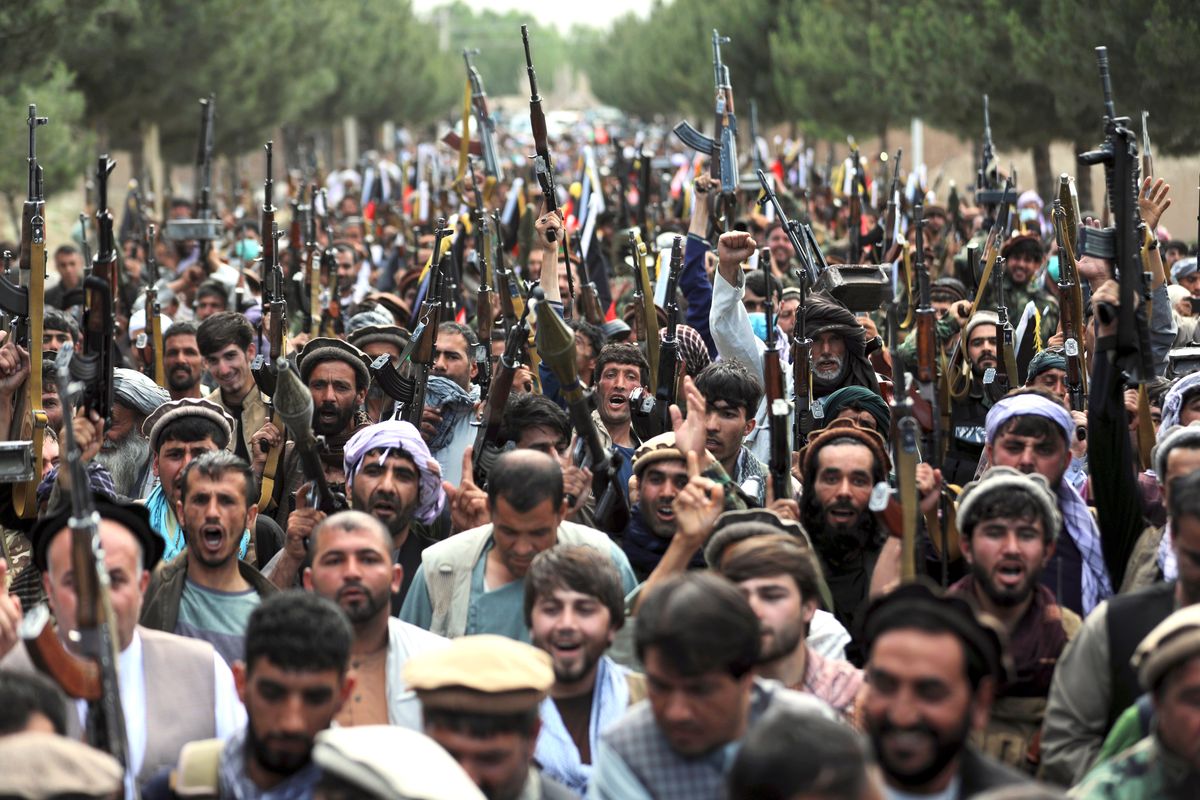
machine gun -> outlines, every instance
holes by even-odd
[[[765,173],[760,170],[756,174],[764,192],[758,202],[761,206],[769,203],[774,207],[777,219],[786,233],[797,257],[799,265],[801,295],[792,342],[792,359],[794,387],[793,415],[793,449],[798,451],[803,448],[806,438],[810,412],[813,408],[812,395],[812,341],[807,332],[807,299],[814,268],[810,247],[813,243],[810,231],[802,228],[798,222],[788,218]]]
[[[333,492],[327,481],[319,453],[326,447],[322,437],[315,436],[312,429],[313,407],[312,395],[301,380],[296,366],[286,359],[281,359],[276,368],[276,392],[274,398],[275,409],[291,433],[304,477],[310,483],[309,506],[330,514],[350,508],[344,497]]]
[[[23,622],[21,634],[31,659],[38,669],[50,677],[71,697],[87,700],[86,742],[116,758],[126,772],[129,768],[128,747],[118,674],[119,633],[111,599],[111,584],[99,533],[100,516],[95,507],[83,457],[74,432],[74,412],[86,389],[79,376],[90,372],[90,368],[80,369],[73,356],[73,344],[67,341],[56,357],[55,372],[63,415],[64,469],[69,470],[71,513],[67,524],[70,530],[73,589],[76,596],[75,630],[69,632],[76,653],[69,652],[49,621],[48,608],[39,605]]]
[[[723,62],[721,56],[721,45],[731,42],[729,37],[722,37],[714,28],[712,40],[715,93],[715,129],[718,135],[713,138],[707,137],[686,121],[680,121],[672,131],[689,148],[710,157],[710,174],[721,182],[721,192],[711,197],[711,218],[715,227],[721,231],[727,230],[736,212],[736,193],[739,187],[737,151],[737,129],[733,98],[728,67]]]
[[[521,30],[525,54],[527,72],[530,86],[530,120],[535,147],[534,168],[543,196],[543,213],[548,214],[559,209],[554,171],[549,149],[546,121],[541,99],[538,93],[537,80],[531,56],[527,25],[522,25]],[[576,295],[573,275],[569,263],[571,249],[569,233],[564,224],[561,233],[563,244],[563,257],[567,264],[567,278],[569,302],[564,302],[564,312],[570,317]],[[559,236],[558,228],[550,228],[547,232],[547,238],[553,243]]]
[[[588,396],[578,377],[574,341],[575,334],[547,303],[533,303],[538,320],[537,333],[539,348],[547,365],[560,382],[562,398],[566,401],[570,420],[578,438],[575,459],[576,465],[590,470],[593,476],[592,493],[596,500],[594,515],[597,528],[609,532],[625,531],[630,513],[626,496],[617,478],[622,456],[613,447],[605,447],[597,430]]]
[[[199,102],[201,107],[200,132],[196,160],[195,217],[191,219],[173,219],[168,221],[163,235],[166,239],[176,241],[196,240],[199,244],[198,263],[203,266],[206,262],[210,242],[221,239],[223,229],[221,220],[214,215],[211,204],[212,165],[214,137],[215,96],[210,94],[208,98],[201,98]],[[263,229],[264,236],[268,229]]]
[[[983,94],[983,137],[981,143],[980,163],[977,171],[975,201],[977,205],[992,209],[1008,201],[1006,197],[1007,192],[1000,193],[996,190],[1000,185],[998,166],[996,162],[990,122],[989,99],[988,94]]]
[[[1109,207],[1112,211],[1114,224],[1110,231],[1120,287],[1120,302],[1116,354],[1126,372],[1135,383],[1143,384],[1155,379],[1154,359],[1151,351],[1146,299],[1149,295],[1149,283],[1143,271],[1140,253],[1142,241],[1138,234],[1140,221],[1137,200],[1137,144],[1128,117],[1116,117],[1106,47],[1097,47],[1096,52],[1105,105],[1105,140],[1099,149],[1078,155],[1080,162],[1089,165],[1102,164],[1105,169],[1106,188]],[[1096,309],[1101,318],[1111,317],[1113,310],[1105,304]]]
[[[0,275],[0,307],[12,320],[11,336],[29,353],[30,373],[17,397],[11,427],[5,429],[7,441],[0,443],[0,481],[15,483],[13,488],[15,509],[19,517],[32,520],[38,514],[36,490],[42,474],[42,447],[47,418],[42,406],[42,345],[44,310],[44,284],[47,260],[44,209],[43,172],[36,155],[36,127],[48,124],[48,118],[37,116],[35,104],[28,105],[28,189],[22,215],[22,234],[17,285]]]

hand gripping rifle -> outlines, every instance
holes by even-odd
[[[87,389],[80,379],[81,372],[73,357],[73,345],[68,341],[58,353],[55,370],[63,414],[64,469],[69,469],[71,513],[68,523],[71,537],[71,554],[76,600],[76,630],[68,632],[78,656],[68,651],[49,623],[49,614],[45,606],[40,606],[24,621],[21,632],[31,659],[40,670],[52,678],[71,697],[88,700],[86,741],[116,758],[125,771],[129,770],[128,747],[118,674],[119,643],[116,618],[111,601],[111,585],[99,534],[99,514],[94,505],[85,465],[75,436],[74,421],[76,406]]]
[[[785,397],[785,387],[776,322],[774,300],[769,291],[764,303],[764,311],[766,330],[766,348],[763,355],[763,370],[767,409],[769,415],[770,451],[769,465],[774,499],[790,499],[792,494],[791,477],[791,444],[790,427],[792,407]],[[769,248],[762,248],[759,255],[759,264],[767,279],[766,286],[770,285],[771,260]]]
[[[794,450],[803,449],[810,421],[808,416],[813,408],[812,397],[812,376],[811,363],[813,342],[807,334],[806,310],[808,293],[814,269],[811,258],[809,246],[811,239],[808,231],[802,231],[799,223],[788,218],[765,173],[759,169],[757,175],[763,190],[763,195],[758,202],[761,206],[769,203],[774,207],[777,218],[788,237],[799,262],[800,303],[797,310],[797,319],[793,334],[792,351],[792,360],[794,383],[793,424]]]
[[[27,350],[30,361],[30,372],[17,398],[17,406],[4,442],[0,443],[0,481],[16,483],[13,489],[15,511],[21,518],[34,519],[38,514],[36,491],[42,472],[42,452],[43,434],[47,421],[42,405],[42,342],[44,311],[44,285],[47,263],[42,170],[36,155],[36,127],[48,123],[48,118],[37,116],[35,104],[28,107],[28,191],[22,214],[22,234],[17,286],[0,275],[0,307],[12,320],[10,333],[17,344]]]
[[[714,28],[712,41],[715,94],[715,122],[716,138],[706,137],[685,120],[674,126],[673,132],[689,148],[710,157],[710,174],[721,181],[720,195],[712,197],[711,219],[719,231],[727,230],[736,212],[736,193],[739,187],[737,151],[737,128],[732,91],[728,67],[723,62],[721,56],[721,45],[731,42],[729,37],[722,37]]]
[[[543,213],[551,213],[559,209],[553,166],[549,150],[546,121],[541,99],[538,93],[537,80],[531,56],[527,25],[522,25],[521,30],[525,54],[527,71],[530,87],[530,119],[535,148],[534,164],[536,176],[541,187],[544,201]],[[563,257],[566,264],[569,302],[564,302],[564,312],[570,318],[576,295],[573,274],[570,268],[570,255],[571,251],[569,233],[564,225],[561,234],[563,245]],[[547,238],[553,243],[559,235],[557,228],[550,228],[547,232]]]
[[[624,530],[629,520],[629,509],[625,493],[617,480],[620,456],[615,448],[605,447],[596,428],[587,394],[578,377],[574,341],[575,334],[547,303],[533,302],[538,321],[537,332],[540,351],[547,365],[559,381],[563,399],[567,402],[568,412],[579,441],[576,453],[576,464],[593,472],[592,492],[596,499],[595,514],[596,525],[600,529],[613,534]]]
[[[276,368],[276,393],[273,399],[276,410],[291,433],[304,477],[311,485],[309,496],[309,506],[330,514],[349,508],[345,498],[333,492],[326,479],[319,453],[326,447],[322,437],[315,436],[312,429],[313,405],[312,395],[299,377],[298,368],[288,360],[281,359]]]
[[[1105,103],[1105,142],[1097,149],[1077,156],[1086,165],[1104,164],[1109,208],[1112,208],[1114,224],[1111,234],[1114,244],[1115,259],[1120,286],[1120,302],[1116,354],[1123,367],[1135,383],[1142,384],[1154,380],[1155,372],[1150,343],[1147,309],[1148,285],[1140,259],[1141,238],[1138,234],[1139,214],[1137,203],[1137,143],[1128,118],[1116,116],[1112,93],[1106,47],[1097,47],[1096,52]],[[1105,316],[1112,314],[1112,308],[1100,307],[1096,313]]]

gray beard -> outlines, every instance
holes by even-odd
[[[119,495],[133,499],[142,499],[139,483],[139,478],[145,466],[150,461],[150,446],[148,440],[136,432],[132,432],[115,445],[106,441],[96,458],[98,462],[108,470],[112,477],[115,489]]]

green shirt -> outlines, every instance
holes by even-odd
[[[223,592],[202,587],[188,578],[181,597],[177,623],[173,633],[210,642],[228,664],[244,659],[244,635],[250,615],[261,602],[261,598],[253,588],[240,592]]]
[[[1200,775],[1190,769],[1188,764],[1178,757],[1164,750],[1156,736],[1151,735],[1113,759],[1096,767],[1077,785],[1070,791],[1069,797],[1078,800],[1147,800],[1162,798],[1197,797],[1196,790],[1200,783]]]

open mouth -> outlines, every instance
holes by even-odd
[[[395,504],[389,500],[378,500],[371,505],[370,509],[373,516],[379,517],[390,518],[395,516],[397,509]]]
[[[225,538],[224,530],[219,525],[207,525],[201,528],[200,535],[201,541],[205,549],[214,552],[220,550],[224,542]]]
[[[1023,567],[1018,564],[1006,564],[998,567],[995,573],[1000,583],[1009,586],[1013,586],[1017,585],[1023,580],[1025,572]]]
[[[609,408],[615,410],[619,409],[627,404],[627,399],[624,395],[614,394],[609,396],[607,403]]]
[[[565,641],[552,643],[551,647],[554,654],[559,655],[572,656],[577,654],[583,650],[583,641]]]
[[[669,505],[660,505],[655,507],[655,512],[657,519],[663,522],[673,523],[675,519],[673,508]]]
[[[857,515],[852,509],[833,508],[828,511],[827,515],[830,521],[834,523],[843,525],[852,523],[856,519]]]

